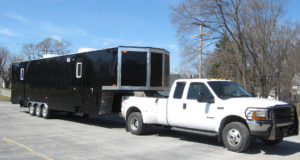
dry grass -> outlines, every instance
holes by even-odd
[[[4,96],[0,94],[0,101],[8,101],[12,98]]]

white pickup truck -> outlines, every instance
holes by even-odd
[[[284,102],[252,97],[249,93],[236,83],[228,80],[204,79],[181,79],[175,81],[172,87],[168,98],[158,97],[147,97],[127,96],[123,97],[121,112],[126,121],[126,129],[132,133],[137,135],[144,134],[150,126],[154,124],[166,126],[176,130],[195,132],[206,135],[217,136],[219,141],[223,143],[227,149],[237,152],[245,151],[248,147],[252,138],[258,138],[263,140],[266,144],[273,145],[280,143],[284,137],[298,134],[298,123],[296,109]]]

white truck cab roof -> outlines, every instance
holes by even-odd
[[[174,82],[203,82],[218,81],[230,81],[232,80],[220,79],[216,79],[204,78],[202,79],[178,79]]]

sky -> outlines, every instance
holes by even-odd
[[[146,46],[166,49],[170,52],[171,60],[171,71],[180,66],[180,47],[178,44],[175,27],[170,21],[170,5],[174,5],[181,0],[0,0],[0,46],[5,47],[13,54],[19,54],[24,43],[37,43],[48,37],[51,37],[58,40],[66,40],[72,43],[71,50],[76,53],[79,48],[94,48],[99,49],[118,46]],[[287,7],[287,12],[284,18],[292,21],[296,21],[300,22],[300,0],[289,0]]]

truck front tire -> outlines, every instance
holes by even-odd
[[[133,134],[136,135],[140,135],[145,134],[146,130],[146,126],[143,122],[142,116],[140,112],[132,112],[128,117],[126,123],[127,126],[129,131]]]
[[[222,139],[223,143],[228,150],[236,152],[241,152],[246,151],[250,144],[250,134],[248,128],[243,123],[239,122],[230,122],[232,123],[228,123],[224,128],[222,132]]]

